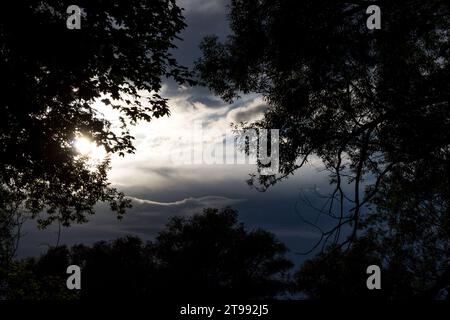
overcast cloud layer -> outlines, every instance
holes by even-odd
[[[186,216],[202,212],[203,208],[212,207],[219,208],[230,206],[239,210],[241,220],[251,228],[264,228],[277,234],[289,247],[293,258],[300,261],[306,258],[293,253],[308,250],[320,235],[301,221],[299,214],[318,223],[328,223],[323,217],[318,216],[298,198],[300,194],[308,196],[313,202],[317,201],[318,192],[327,193],[328,185],[326,175],[317,173],[318,163],[307,166],[290,179],[274,187],[265,193],[261,193],[247,186],[246,179],[256,168],[251,165],[183,165],[172,162],[173,154],[188,148],[183,139],[192,133],[194,123],[202,122],[205,130],[225,132],[232,122],[252,121],[261,117],[268,106],[260,96],[248,95],[230,105],[223,102],[204,88],[188,88],[176,86],[172,83],[165,83],[162,94],[170,99],[171,116],[136,126],[132,131],[136,138],[136,154],[121,158],[113,158],[110,179],[113,185],[126,193],[133,200],[134,208],[119,222],[105,205],[99,205],[96,215],[92,216],[89,223],[61,230],[61,242],[66,244],[83,243],[114,239],[126,235],[136,235],[146,239],[152,239],[172,215],[182,215]],[[181,63],[190,66],[200,54],[198,45],[203,37],[213,33],[225,38],[228,31],[226,19],[226,0],[180,0],[180,5],[185,8],[186,22],[188,26],[182,36],[184,41],[177,43],[179,49],[174,53]],[[44,231],[37,231],[34,222],[29,222],[24,229],[25,235],[22,240],[19,253],[21,257],[38,254],[56,243],[58,228],[53,226]],[[216,143],[215,137],[211,137],[211,143]]]

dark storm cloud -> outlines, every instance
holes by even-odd
[[[299,219],[299,214],[323,225],[329,224],[325,217],[318,217],[313,210],[299,201],[298,197],[301,188],[306,191],[313,200],[319,202],[316,193],[307,190],[318,187],[325,193],[329,187],[327,178],[310,167],[286,181],[275,186],[264,193],[249,188],[245,181],[252,170],[247,166],[229,166],[175,167],[168,164],[156,164],[147,156],[139,160],[130,156],[130,161],[117,166],[113,170],[123,171],[125,176],[123,183],[114,186],[134,198],[134,208],[127,213],[122,221],[118,221],[106,205],[98,205],[96,214],[90,217],[90,222],[82,225],[77,225],[62,230],[61,244],[92,243],[101,240],[110,240],[130,234],[139,236],[145,239],[152,239],[164,226],[170,217],[177,215],[185,216],[203,212],[203,208],[210,207],[221,208],[229,205],[239,210],[239,219],[250,228],[263,228],[273,232],[295,253],[308,250],[319,235]],[[257,95],[244,97],[230,105],[226,104],[206,88],[200,87],[185,88],[168,81],[165,82],[163,95],[169,98],[169,104],[173,105],[172,122],[176,112],[182,112],[189,108],[195,112],[204,113],[202,117],[206,124],[217,122],[232,122],[249,121],[266,110],[266,105]],[[185,8],[186,22],[188,26],[180,36],[185,40],[177,42],[178,49],[173,52],[181,64],[192,67],[193,61],[201,55],[198,45],[203,37],[210,34],[215,34],[223,38],[228,34],[226,1],[216,0],[183,0],[178,3]],[[28,222],[24,230],[26,234],[22,240],[19,253],[21,257],[33,255],[46,250],[47,246],[56,244],[58,229],[56,225],[44,231],[38,231],[34,222]],[[153,153],[156,145],[166,145],[171,142],[168,138],[150,135],[147,131],[140,131],[137,136],[137,140],[150,140],[141,147],[147,155]],[[182,121],[187,123],[188,119],[183,113]],[[176,105],[179,100],[187,103]],[[297,260],[306,258],[296,256]],[[203,106],[197,107],[197,102]]]
[[[234,116],[234,121],[239,122],[243,122],[250,121],[254,119],[255,115],[263,113],[267,109],[267,105],[265,104],[259,104],[255,107],[250,109],[238,111]]]
[[[203,209],[209,207],[220,208],[231,206],[239,211],[239,218],[249,229],[262,228],[275,233],[291,250],[291,258],[298,262],[308,257],[294,254],[309,250],[319,237],[317,230],[308,226],[300,219],[299,215],[308,220],[319,223],[323,227],[332,223],[323,216],[317,216],[316,212],[299,200],[300,189],[314,204],[320,204],[320,199],[317,199],[316,190],[327,194],[328,183],[322,174],[321,180],[314,176],[315,172],[305,172],[303,174],[276,186],[264,193],[249,188],[245,183],[245,176],[243,172],[240,178],[232,177],[219,183],[213,179],[206,179],[195,181],[183,181],[168,189],[159,190],[129,187],[122,190],[133,197],[133,207],[120,222],[105,204],[97,205],[97,213],[90,218],[90,222],[85,224],[62,229],[61,243],[70,245],[78,243],[91,243],[102,240],[110,240],[127,235],[135,235],[147,240],[153,239],[164,227],[170,217],[175,216],[187,216],[197,213],[201,213]],[[20,256],[35,255],[46,250],[48,245],[55,245],[57,238],[57,227],[54,226],[44,231],[38,231],[32,221],[25,228],[26,236],[22,239]],[[212,176],[209,172],[204,176]]]
[[[148,167],[142,166],[141,167],[137,169],[148,170],[150,170],[157,174],[163,178],[168,179],[177,179],[180,175],[180,170],[178,170],[172,167],[157,167],[149,169]]]
[[[222,38],[229,34],[229,30],[226,18],[228,0],[178,0],[178,5],[184,8],[185,21],[187,25],[186,29],[182,32],[180,36],[183,40],[176,43],[178,50],[175,51],[175,55],[179,62],[187,66],[192,66],[194,60],[200,57],[199,45],[202,39],[206,36],[214,34]]]
[[[97,241],[114,239],[128,235],[138,236],[146,240],[153,239],[164,227],[170,217],[177,216],[189,216],[196,213],[200,213],[206,208],[221,208],[235,205],[244,202],[244,199],[233,199],[221,196],[204,196],[199,198],[191,197],[176,201],[168,202],[156,201],[131,197],[133,206],[122,220],[118,220],[106,204],[99,204],[96,208],[96,214],[90,217],[90,222],[80,225],[73,225],[69,228],[62,228],[60,236],[61,243],[71,245],[79,243],[91,244]],[[23,235],[20,246],[19,257],[33,256],[43,252],[50,246],[56,245],[58,237],[59,229],[55,224],[42,231],[37,229],[35,221],[31,220],[23,226]]]

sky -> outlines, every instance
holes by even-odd
[[[180,87],[166,80],[161,94],[168,98],[171,109],[171,116],[139,124],[131,130],[135,140],[136,153],[125,157],[113,157],[109,177],[112,185],[122,191],[133,200],[133,207],[120,222],[105,204],[99,204],[95,215],[91,216],[88,223],[61,229],[60,244],[91,243],[102,240],[109,240],[128,235],[134,235],[151,241],[173,215],[186,216],[202,212],[203,208],[211,207],[218,208],[229,206],[239,211],[239,219],[250,229],[263,228],[276,234],[278,238],[288,246],[290,258],[298,264],[310,256],[297,254],[306,251],[321,237],[318,232],[303,222],[299,215],[322,226],[330,223],[302,201],[300,196],[305,196],[319,207],[323,200],[318,198],[317,193],[326,194],[330,189],[326,173],[322,172],[320,162],[314,159],[289,179],[278,184],[263,193],[249,187],[246,183],[249,174],[255,171],[255,166],[248,164],[183,164],[177,156],[189,151],[190,145],[187,141],[195,129],[195,124],[201,123],[203,127],[203,140],[210,145],[218,144],[220,134],[225,133],[231,123],[256,120],[262,116],[267,107],[263,97],[254,94],[245,96],[231,104],[225,103],[207,89],[199,87]],[[227,0],[180,0],[179,5],[185,9],[184,14],[188,26],[180,36],[184,41],[178,41],[174,55],[182,65],[192,67],[193,63],[201,54],[198,46],[203,37],[213,33],[223,40],[229,32],[226,19]],[[24,226],[18,257],[34,256],[44,252],[50,246],[55,245],[58,237],[58,229],[56,225],[42,231],[37,230],[35,222],[31,221]],[[115,118],[99,104],[97,109],[104,112],[105,116]]]

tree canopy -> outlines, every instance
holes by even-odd
[[[214,36],[206,37],[202,43],[203,57],[196,63],[199,79],[228,102],[245,93],[259,93],[267,100],[268,108],[263,119],[254,123],[243,123],[244,127],[280,129],[280,174],[271,176],[254,174],[248,182],[264,190],[292,174],[314,155],[319,156],[330,173],[330,178],[335,188],[323,213],[337,220],[334,228],[322,231],[321,241],[340,242],[340,230],[343,225],[352,224],[354,229],[348,240],[355,240],[362,209],[374,199],[382,182],[392,175],[403,176],[399,181],[419,176],[419,168],[431,163],[448,185],[448,176],[450,148],[449,65],[450,48],[449,34],[450,16],[448,4],[442,0],[422,1],[346,1],[232,0],[229,15],[231,34],[223,43]],[[382,24],[380,30],[368,30],[366,8],[372,4],[380,5]],[[433,189],[438,197],[449,190],[445,189]],[[346,182],[351,184],[351,192],[344,192]],[[421,187],[428,189],[427,182],[421,180]]]
[[[76,245],[70,248],[63,246],[50,249],[46,254],[37,259],[28,259],[16,262],[8,272],[8,284],[5,291],[5,296],[10,299],[103,299],[124,297],[125,299],[166,298],[173,300],[189,298],[194,299],[264,299],[273,298],[289,289],[287,273],[293,265],[285,256],[287,249],[274,235],[261,229],[248,230],[237,221],[237,212],[231,209],[205,209],[204,213],[187,218],[175,217],[171,219],[164,230],[160,232],[156,239],[146,244],[137,237],[128,237],[109,242],[98,242],[92,246]],[[65,287],[66,269],[71,263],[82,267],[81,291],[74,293]]]
[[[9,230],[17,224],[10,219],[19,211],[26,211],[39,219],[40,226],[44,227],[56,220],[65,226],[86,221],[87,215],[93,213],[93,206],[99,201],[109,202],[113,210],[122,215],[130,204],[123,194],[110,186],[107,177],[109,157],[93,165],[74,148],[75,139],[81,135],[106,150],[106,155],[132,153],[134,149],[129,127],[140,120],[147,121],[169,114],[168,100],[160,95],[163,79],[170,78],[181,84],[190,81],[187,69],[179,65],[171,54],[177,34],[185,27],[181,10],[174,0],[132,0],[121,6],[121,1],[81,0],[76,3],[81,9],[81,29],[67,29],[66,21],[69,16],[66,10],[73,2],[64,0],[40,1],[25,0],[5,3],[0,13],[0,87],[2,92],[0,126],[0,156],[1,227]],[[116,110],[120,114],[119,123],[115,125],[93,105],[101,100],[111,111]],[[8,246],[6,236],[1,247]]]

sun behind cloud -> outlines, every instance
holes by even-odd
[[[97,144],[86,137],[82,136],[80,136],[76,138],[74,142],[74,146],[76,150],[81,156],[85,156],[89,158],[90,160],[95,161],[100,161],[104,160],[107,154],[105,150],[102,146],[98,146]]]

